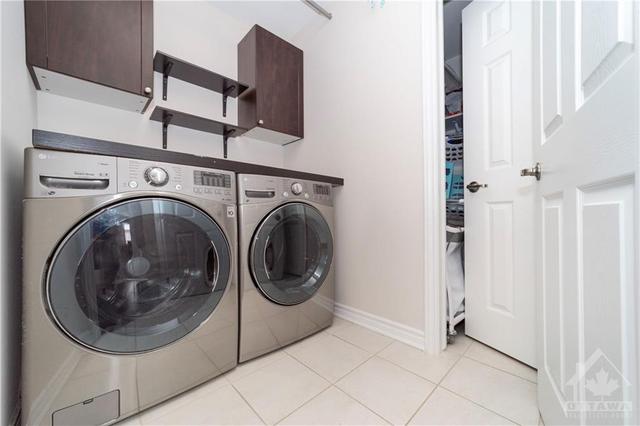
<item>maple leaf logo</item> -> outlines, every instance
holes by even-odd
[[[601,368],[595,375],[595,378],[588,379],[585,387],[596,397],[609,397],[613,392],[619,388],[618,380],[609,378],[609,373],[605,371]]]

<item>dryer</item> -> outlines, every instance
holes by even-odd
[[[246,361],[289,344],[329,326],[333,322],[334,298],[333,244],[334,221],[332,187],[325,183],[267,176],[238,174],[240,264],[240,327],[239,362]]]
[[[25,150],[22,403],[24,424],[53,425],[93,425],[113,423],[204,382],[237,365],[237,232],[235,178],[232,172],[143,160],[33,149]]]

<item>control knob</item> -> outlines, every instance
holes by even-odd
[[[303,186],[302,184],[298,182],[294,182],[291,186],[291,192],[295,195],[300,195],[303,191]]]
[[[169,176],[166,170],[160,167],[150,167],[145,170],[144,177],[145,179],[150,185],[159,187],[165,185],[169,180]]]

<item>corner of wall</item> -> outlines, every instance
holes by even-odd
[[[17,419],[20,407],[21,335],[21,253],[23,154],[24,148],[31,145],[31,131],[35,127],[37,106],[35,89],[28,74],[25,63],[24,10],[22,1],[2,1],[0,5],[0,95],[0,238],[0,330],[2,351],[0,355],[2,373],[0,420],[1,424],[10,424]]]

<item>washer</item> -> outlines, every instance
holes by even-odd
[[[240,328],[239,361],[243,362],[284,346],[329,326],[333,320],[334,298],[333,245],[333,203],[331,186],[325,183],[264,176],[238,174],[240,241]]]
[[[113,423],[189,389],[233,368],[237,363],[238,313],[237,272],[237,231],[235,177],[231,172],[141,160],[32,149],[25,150],[22,401],[24,423],[43,425],[96,425]]]

